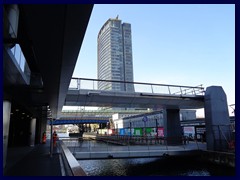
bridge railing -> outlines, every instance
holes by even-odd
[[[152,112],[153,111],[149,109],[147,110],[113,110],[115,109],[111,110],[107,109],[95,110],[86,110],[83,108],[84,109],[70,110],[62,110],[62,114],[66,115],[68,114],[75,113],[79,113],[79,114],[81,113],[93,115],[100,115],[100,113],[102,118],[102,115],[106,115],[106,117],[110,117],[113,114],[119,113],[136,114],[140,114]]]
[[[124,81],[102,80],[96,79],[82,78],[72,78],[70,84],[69,89],[72,90],[78,90],[82,89],[97,90],[113,91],[114,89],[117,91],[126,91],[127,88],[129,93],[130,92],[136,92],[143,93],[144,96],[145,94],[144,93],[157,94],[174,95],[178,95],[182,96],[187,95],[195,96],[198,95],[203,96],[204,94],[204,89],[202,85],[196,86],[186,86],[176,85],[160,84],[152,83],[132,82]],[[97,88],[99,87],[105,87],[103,88]]]
[[[213,144],[213,148],[218,151],[235,152],[235,129],[232,129],[232,127],[229,123],[229,125],[225,124],[227,125],[212,125],[213,134],[212,134],[214,138]]]
[[[81,153],[86,153],[90,154],[90,159],[93,158],[94,160],[94,153],[106,153],[110,154],[115,153],[123,153],[126,155],[129,153],[144,152],[150,154],[154,152],[162,152],[167,154],[175,151],[178,152],[190,151],[201,150],[206,150],[206,143],[202,143],[195,141],[188,141],[183,139],[175,143],[173,141],[174,137],[163,138],[145,137],[137,137],[131,138],[128,136],[110,136],[103,135],[95,137],[71,138],[65,138],[63,141],[69,149],[74,155]],[[83,159],[87,159],[87,157],[83,157]],[[92,154],[93,156],[91,156],[91,152]]]

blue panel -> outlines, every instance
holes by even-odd
[[[120,135],[125,135],[125,129],[121,128],[120,131]]]

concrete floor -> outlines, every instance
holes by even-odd
[[[54,151],[52,157],[50,157],[50,144],[48,140],[46,144],[42,144],[36,145],[33,147],[20,147],[8,148],[6,166],[3,173],[4,176],[62,176],[62,171],[60,163],[59,154],[57,153],[57,149],[54,149]]]

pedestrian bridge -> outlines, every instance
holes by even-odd
[[[93,79],[79,78],[72,78],[69,89],[67,93],[64,105],[67,106],[86,106],[111,107],[134,108],[156,108],[179,109],[196,109],[204,107],[204,88],[200,86],[190,87],[192,86],[187,86],[169,85],[161,84],[145,83],[131,82],[113,81]],[[118,91],[106,90],[97,90],[97,84],[99,81],[103,81],[106,83],[134,83],[135,92]]]
[[[132,114],[133,115],[148,113],[153,112],[153,110],[112,110],[108,109],[90,110],[80,109],[78,110],[64,110],[63,109],[61,118],[53,121],[53,125],[72,124],[83,124],[96,123],[98,124],[103,123],[107,123],[109,122],[109,118],[111,118],[113,114],[118,113]],[[50,120],[49,122],[48,120],[48,124],[51,124]]]

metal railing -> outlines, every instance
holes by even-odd
[[[92,137],[93,138],[85,138],[87,137],[79,138],[67,138],[63,139],[64,143],[74,155],[78,155],[82,153],[90,158],[94,159],[94,155],[104,153],[111,156],[107,156],[104,158],[112,158],[111,154],[123,153],[120,158],[128,158],[130,154],[139,153],[143,153],[147,155],[144,157],[151,157],[151,153],[155,153],[157,152],[161,154],[161,151],[163,156],[169,154],[176,152],[176,154],[185,152],[189,151],[189,153],[194,152],[192,151],[206,150],[206,143],[202,143],[195,141],[186,141],[183,139],[178,140],[176,144],[171,137],[166,138],[162,137],[157,138],[151,137],[144,137],[114,136],[97,136],[96,138]]]
[[[232,127],[229,123],[229,125],[212,125],[213,134],[214,142],[213,140],[214,149],[218,151],[231,151],[235,152],[235,129],[232,129]]]
[[[174,85],[160,84],[152,83],[132,82],[124,81],[104,80],[95,79],[83,78],[72,78],[70,84],[69,89],[72,90],[78,90],[85,89],[94,90],[113,91],[113,89],[98,89],[98,83],[100,82],[104,82],[110,84],[117,83],[123,86],[127,84],[133,84],[134,86],[135,92],[143,93],[141,94],[144,95],[150,95],[148,94],[143,94],[145,93],[156,94],[173,95],[186,96],[184,95],[191,96],[198,96],[196,95],[203,96],[204,94],[204,89],[202,85],[196,86],[188,86]],[[119,90],[114,90],[117,91],[121,91]]]
[[[138,114],[140,114],[152,112],[154,111],[150,109],[148,110],[113,110],[115,109],[111,110],[107,109],[95,110],[90,110],[80,109],[78,110],[62,110],[62,114],[80,113],[89,114],[109,114],[111,115],[117,113]]]

